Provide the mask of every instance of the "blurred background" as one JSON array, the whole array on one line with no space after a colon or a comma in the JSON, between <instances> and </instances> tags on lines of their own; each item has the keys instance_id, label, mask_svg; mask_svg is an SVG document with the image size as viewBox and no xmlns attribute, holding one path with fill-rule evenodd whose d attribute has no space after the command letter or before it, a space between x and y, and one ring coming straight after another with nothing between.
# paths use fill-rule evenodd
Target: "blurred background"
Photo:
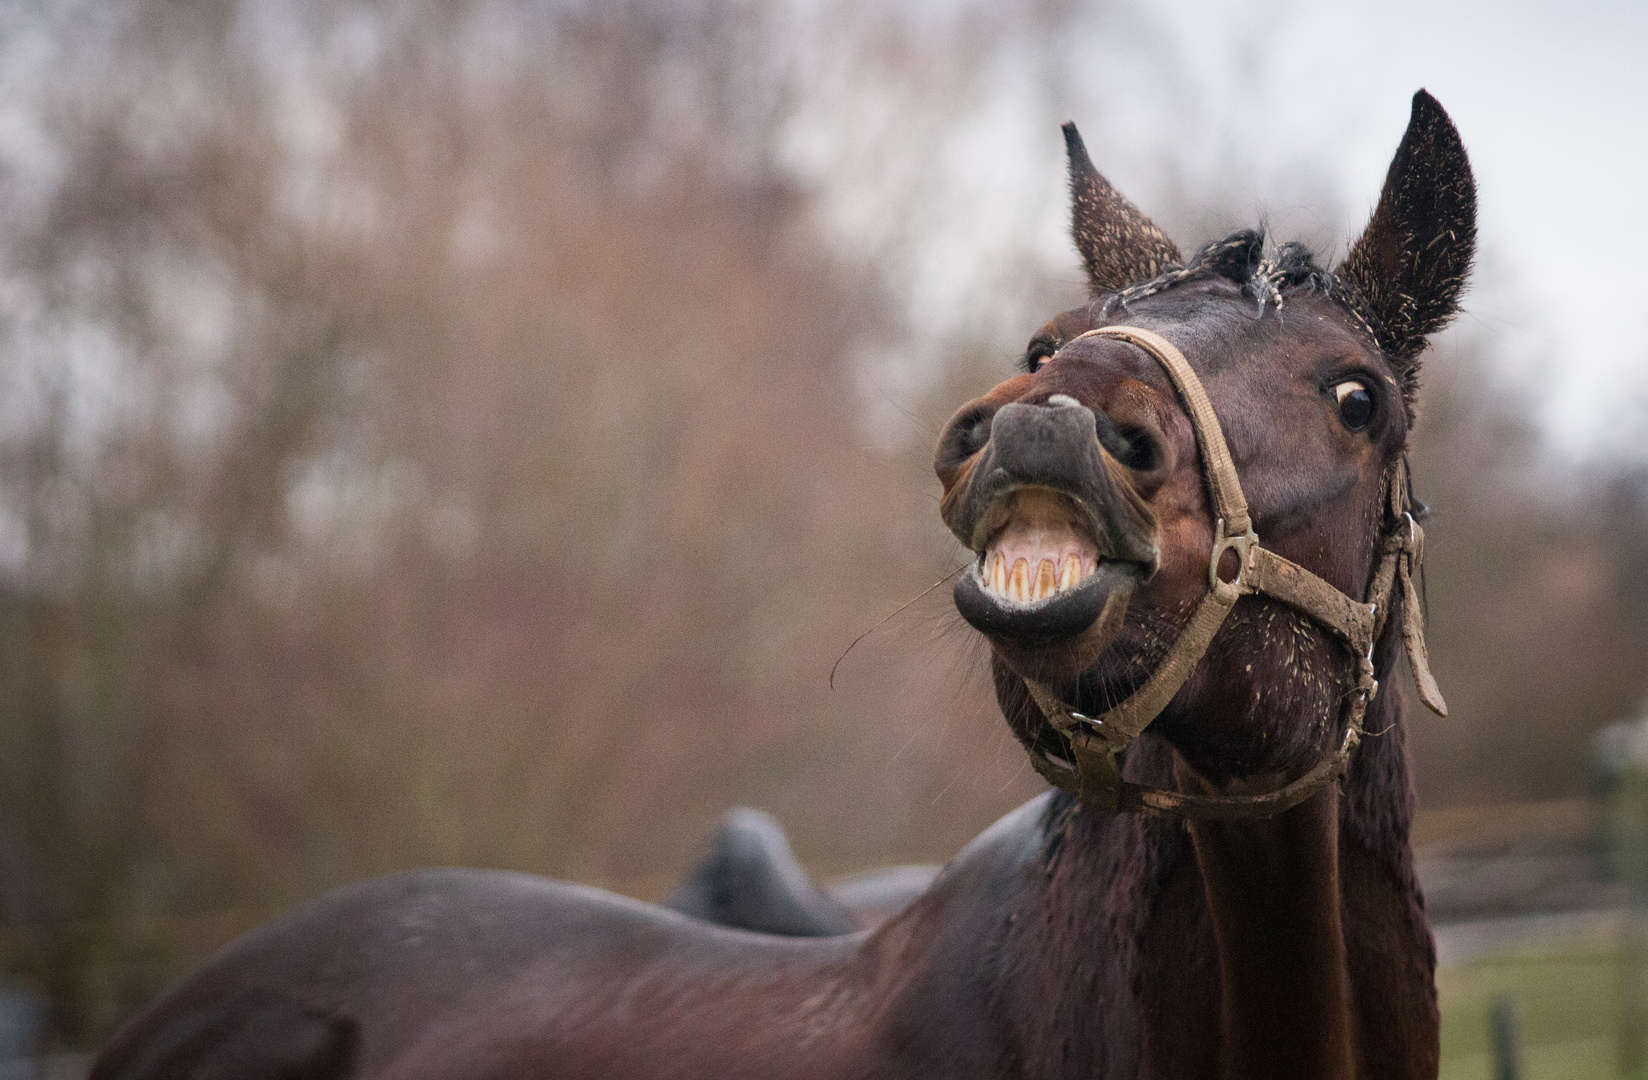
<instances>
[{"instance_id":1,"label":"blurred background","mask_svg":"<svg viewBox=\"0 0 1648 1080\"><path fill-rule=\"evenodd\" d=\"M656 898L683 874L721 813L739 803L775 812L817 877L895 862L938 861L1041 786L998 718L980 646L940 588L878 625L964 559L938 520L930 443L952 409L1005 376L1035 328L1085 295L1067 238L1061 120L1077 119L1098 165L1186 249L1260 220L1333 262L1366 220L1419 85L1438 95L1462 130L1482 188L1482 255L1467 313L1431 353L1414 463L1418 493L1435 508L1426 563L1434 665L1454 715L1413 717L1421 866L1442 949L1446 1075L1488 1075L1497 1016L1511 1016L1534 1076L1614 1074L1630 874L1608 855L1635 743L1608 724L1638 716L1648 689L1648 319L1641 207L1644 14L1619 4L1559 17L1515 4L1163 9L1131 0L387 1L42 0L0 4L0 1039L63 1055L93 1049L124 1017L230 937L290 904L343 883L405 867L456 864L524 869Z\"/></svg>"}]
</instances>

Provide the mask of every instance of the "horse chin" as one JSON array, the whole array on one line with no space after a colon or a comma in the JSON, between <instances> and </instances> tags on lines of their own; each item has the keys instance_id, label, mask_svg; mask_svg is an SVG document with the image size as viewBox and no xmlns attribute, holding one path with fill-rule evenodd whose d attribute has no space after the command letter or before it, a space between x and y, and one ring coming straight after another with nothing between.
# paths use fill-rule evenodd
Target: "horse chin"
<instances>
[{"instance_id":1,"label":"horse chin","mask_svg":"<svg viewBox=\"0 0 1648 1080\"><path fill-rule=\"evenodd\" d=\"M959 580L953 593L957 609L967 622L987 637L998 656L1020 676L1048 683L1072 679L1093 665L1122 632L1127 606L1136 588L1148 575L1148 568L1134 562L1102 560L1080 583L1039 600L1016 601L991 589L985 574L985 560L981 557Z\"/></svg>"}]
</instances>

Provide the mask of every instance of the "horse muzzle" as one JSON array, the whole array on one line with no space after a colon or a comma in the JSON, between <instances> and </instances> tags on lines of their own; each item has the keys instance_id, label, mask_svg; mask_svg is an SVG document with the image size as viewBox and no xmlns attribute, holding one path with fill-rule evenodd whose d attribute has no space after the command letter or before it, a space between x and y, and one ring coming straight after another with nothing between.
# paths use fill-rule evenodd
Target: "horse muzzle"
<instances>
[{"instance_id":1,"label":"horse muzzle","mask_svg":"<svg viewBox=\"0 0 1648 1080\"><path fill-rule=\"evenodd\" d=\"M992 417L989 441L943 506L945 521L978 556L955 587L955 604L964 618L993 642L1015 668L1054 662L1047 649L1059 654L1058 668L1075 659L1090 663L1117 634L1129 597L1157 569L1159 554L1155 517L1128 481L1128 472L1101 443L1100 430L1113 435L1107 419L1067 397L1056 395L1046 404L1011 403Z\"/></svg>"}]
</instances>

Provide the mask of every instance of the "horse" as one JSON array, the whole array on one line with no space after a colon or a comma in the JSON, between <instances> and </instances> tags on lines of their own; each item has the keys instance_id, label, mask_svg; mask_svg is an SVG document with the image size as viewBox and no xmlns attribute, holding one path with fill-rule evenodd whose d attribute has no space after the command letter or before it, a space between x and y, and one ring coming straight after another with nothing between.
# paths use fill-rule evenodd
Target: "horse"
<instances>
[{"instance_id":1,"label":"horse","mask_svg":"<svg viewBox=\"0 0 1648 1080\"><path fill-rule=\"evenodd\" d=\"M1017 374L956 412L935 451L943 521L975 556L954 587L957 611L988 640L995 691L1006 722L1053 789L999 820L950 861L917 899L872 931L803 938L738 930L596 890L518 874L456 869L414 871L353 885L305 903L244 935L127 1023L95 1062L91 1080L242 1078L741 1077L1435 1077L1439 1066L1433 948L1411 859L1405 699L1391 677L1404 649L1426 703L1445 709L1427 667L1415 588L1424 513L1409 492L1404 458L1427 339L1455 314L1475 247L1474 179L1459 135L1439 103L1420 90L1369 224L1331 272L1295 243L1272 248L1252 229L1204 246L1189 257L1095 170L1074 127L1067 125L1074 236L1093 299L1034 335Z\"/></svg>"}]
</instances>

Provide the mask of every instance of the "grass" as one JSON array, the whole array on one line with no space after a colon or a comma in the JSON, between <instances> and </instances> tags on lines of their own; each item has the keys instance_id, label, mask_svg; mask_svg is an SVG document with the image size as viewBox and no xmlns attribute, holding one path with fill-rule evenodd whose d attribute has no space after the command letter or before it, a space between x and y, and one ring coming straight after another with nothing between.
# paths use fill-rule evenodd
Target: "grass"
<instances>
[{"instance_id":1,"label":"grass","mask_svg":"<svg viewBox=\"0 0 1648 1080\"><path fill-rule=\"evenodd\" d=\"M1487 958L1437 972L1441 1011L1441 1080L1492 1080L1494 1075L1489 1014L1495 998L1507 994L1516 1004L1526 1080L1617 1080L1620 968L1618 954L1612 951L1582 952L1534 952Z\"/></svg>"}]
</instances>

